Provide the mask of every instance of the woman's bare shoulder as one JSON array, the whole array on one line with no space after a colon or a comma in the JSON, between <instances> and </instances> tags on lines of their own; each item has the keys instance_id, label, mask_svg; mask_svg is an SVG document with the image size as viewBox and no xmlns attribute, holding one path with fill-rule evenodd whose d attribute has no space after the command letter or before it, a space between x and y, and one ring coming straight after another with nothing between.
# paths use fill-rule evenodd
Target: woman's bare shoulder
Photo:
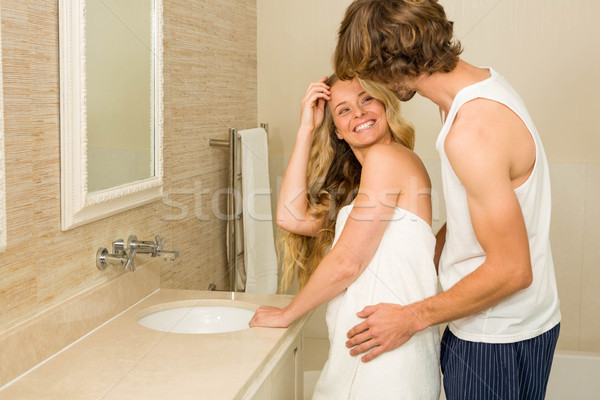
<instances>
[{"instance_id":1,"label":"woman's bare shoulder","mask_svg":"<svg viewBox=\"0 0 600 400\"><path fill-rule=\"evenodd\" d=\"M378 167L384 170L388 169L397 171L398 175L402 175L402 170L413 175L423 175L428 177L426 169L420 157L412 150L399 143L393 143L391 144L377 144L372 147L365 158L365 167L369 164L374 167Z\"/></svg>"},{"instance_id":2,"label":"woman's bare shoulder","mask_svg":"<svg viewBox=\"0 0 600 400\"><path fill-rule=\"evenodd\" d=\"M361 179L360 191L381 200L381 204L389 204L394 203L396 207L400 207L417 215L427 222L431 222L431 183L427 172L421 160L415 152L397 143L387 145L379 144L373 146L365 157Z\"/></svg>"}]
</instances>

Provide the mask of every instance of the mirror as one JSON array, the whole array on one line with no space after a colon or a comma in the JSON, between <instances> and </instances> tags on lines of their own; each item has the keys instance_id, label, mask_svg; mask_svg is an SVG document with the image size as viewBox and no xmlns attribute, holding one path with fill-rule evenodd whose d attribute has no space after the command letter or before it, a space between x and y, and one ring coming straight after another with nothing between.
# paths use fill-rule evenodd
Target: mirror
<instances>
[{"instance_id":1,"label":"mirror","mask_svg":"<svg viewBox=\"0 0 600 400\"><path fill-rule=\"evenodd\" d=\"M61 229L66 230L154 201L162 196L162 0L60 0L59 9L61 83Z\"/></svg>"},{"instance_id":2,"label":"mirror","mask_svg":"<svg viewBox=\"0 0 600 400\"><path fill-rule=\"evenodd\" d=\"M0 31L0 253L6 249L7 232L6 219L5 181L4 166L4 119L3 113L4 109L3 100L3 91L2 54L2 50L1 46L2 40Z\"/></svg>"},{"instance_id":3,"label":"mirror","mask_svg":"<svg viewBox=\"0 0 600 400\"><path fill-rule=\"evenodd\" d=\"M87 117L87 155L88 191L93 192L152 177L154 172L152 152L154 132L152 121L154 108L152 101L152 15L152 0L87 0L85 18Z\"/></svg>"}]
</instances>

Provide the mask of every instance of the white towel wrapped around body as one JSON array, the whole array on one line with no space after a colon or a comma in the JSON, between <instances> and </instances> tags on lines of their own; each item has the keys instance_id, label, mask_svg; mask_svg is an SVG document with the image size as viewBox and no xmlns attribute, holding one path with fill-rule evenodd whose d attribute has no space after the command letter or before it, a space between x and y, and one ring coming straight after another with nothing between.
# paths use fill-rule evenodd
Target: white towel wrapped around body
<instances>
[{"instance_id":1,"label":"white towel wrapped around body","mask_svg":"<svg viewBox=\"0 0 600 400\"><path fill-rule=\"evenodd\" d=\"M345 345L347 331L362 321L356 314L366 306L382 302L406 305L437 294L437 281L433 260L435 240L429 225L417 216L397 207L373 258L363 273L342 293L329 303L326 316L330 343L329 357L319 379L312 400L354 399L359 400L400 400L438 400L440 391L439 350L440 343L438 327L432 327L418 333L401 347L386 353L367 363L360 362L360 356L352 357ZM341 209L337 217L335 241L337 241L353 206L348 206Z\"/></svg>"}]
</instances>

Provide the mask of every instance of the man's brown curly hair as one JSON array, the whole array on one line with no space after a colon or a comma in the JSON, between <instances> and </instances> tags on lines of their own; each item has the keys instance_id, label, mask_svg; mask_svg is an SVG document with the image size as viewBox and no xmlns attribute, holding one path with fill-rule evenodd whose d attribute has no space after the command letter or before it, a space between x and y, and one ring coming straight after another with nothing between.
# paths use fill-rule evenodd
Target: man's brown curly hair
<instances>
[{"instance_id":1,"label":"man's brown curly hair","mask_svg":"<svg viewBox=\"0 0 600 400\"><path fill-rule=\"evenodd\" d=\"M335 71L339 78L345 80L357 77L387 84L406 77L414 77L422 73L449 72L457 65L462 48L459 42L453 40L453 22L448 20L442 6L435 0L355 0L348 8L339 30L338 39L334 57Z\"/></svg>"}]
</instances>

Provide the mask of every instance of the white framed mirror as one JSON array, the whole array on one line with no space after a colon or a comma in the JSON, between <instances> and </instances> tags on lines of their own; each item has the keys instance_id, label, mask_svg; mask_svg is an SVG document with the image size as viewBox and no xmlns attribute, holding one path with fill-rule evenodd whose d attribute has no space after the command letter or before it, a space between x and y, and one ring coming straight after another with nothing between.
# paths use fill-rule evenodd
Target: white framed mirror
<instances>
[{"instance_id":1,"label":"white framed mirror","mask_svg":"<svg viewBox=\"0 0 600 400\"><path fill-rule=\"evenodd\" d=\"M4 166L5 165L4 158L4 120L3 87L2 52L2 45L1 31L0 34L0 253L6 249L7 236L6 213L5 177Z\"/></svg>"},{"instance_id":2,"label":"white framed mirror","mask_svg":"<svg viewBox=\"0 0 600 400\"><path fill-rule=\"evenodd\" d=\"M162 161L163 113L162 34L162 0L59 0L61 151L61 228L67 230L156 200L162 197L163 170Z\"/></svg>"}]
</instances>

